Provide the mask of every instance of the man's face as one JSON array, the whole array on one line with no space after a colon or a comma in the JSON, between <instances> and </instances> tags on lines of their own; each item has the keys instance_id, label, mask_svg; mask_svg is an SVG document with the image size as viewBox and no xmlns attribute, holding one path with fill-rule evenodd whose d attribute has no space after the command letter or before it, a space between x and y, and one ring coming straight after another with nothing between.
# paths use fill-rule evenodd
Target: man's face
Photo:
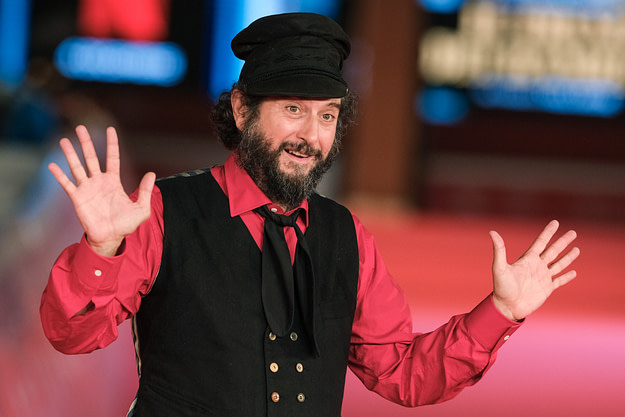
<instances>
[{"instance_id":1,"label":"man's face","mask_svg":"<svg viewBox=\"0 0 625 417\"><path fill-rule=\"evenodd\" d=\"M266 136L269 148L273 151L280 151L278 155L281 170L285 175L296 176L306 175L315 166L327 157L333 145L336 131L336 125L340 107L340 99L308 99L276 97L267 99L260 105L258 123L260 131Z\"/></svg>"},{"instance_id":2,"label":"man's face","mask_svg":"<svg viewBox=\"0 0 625 417\"><path fill-rule=\"evenodd\" d=\"M243 137L239 150L240 162L259 187L274 202L288 209L299 205L303 199L310 195L323 175L329 168L337 152L335 141L336 126L340 105L340 99L308 99L279 97L266 99L260 106L257 117L249 117L241 124Z\"/></svg>"}]
</instances>

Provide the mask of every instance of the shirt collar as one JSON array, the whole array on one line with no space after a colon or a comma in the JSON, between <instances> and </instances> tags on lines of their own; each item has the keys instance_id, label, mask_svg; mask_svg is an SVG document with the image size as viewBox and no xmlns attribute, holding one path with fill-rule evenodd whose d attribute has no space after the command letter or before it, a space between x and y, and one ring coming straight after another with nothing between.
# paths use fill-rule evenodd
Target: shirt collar
<instances>
[{"instance_id":1,"label":"shirt collar","mask_svg":"<svg viewBox=\"0 0 625 417\"><path fill-rule=\"evenodd\" d=\"M224 191L228 198L230 206L230 216L235 217L264 205L268 205L270 209L276 208L279 214L284 214L278 206L272 203L270 199L262 192L244 169L240 167L237 161L238 156L235 150L229 155L224 164L224 176L225 184ZM297 208L302 208L304 212L303 220L306 226L308 223L308 199L306 199L297 207L285 214L290 214Z\"/></svg>"}]
</instances>

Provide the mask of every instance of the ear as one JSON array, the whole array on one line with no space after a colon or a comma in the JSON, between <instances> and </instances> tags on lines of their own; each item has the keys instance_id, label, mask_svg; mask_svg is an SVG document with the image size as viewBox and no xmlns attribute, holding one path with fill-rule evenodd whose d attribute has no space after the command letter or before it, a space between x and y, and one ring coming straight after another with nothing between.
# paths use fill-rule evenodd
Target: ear
<instances>
[{"instance_id":1,"label":"ear","mask_svg":"<svg viewBox=\"0 0 625 417\"><path fill-rule=\"evenodd\" d=\"M233 89L231 95L231 102L234 120L237 127L240 131L243 129L244 123L247 113L247 107L244 102L243 95L239 89Z\"/></svg>"}]
</instances>

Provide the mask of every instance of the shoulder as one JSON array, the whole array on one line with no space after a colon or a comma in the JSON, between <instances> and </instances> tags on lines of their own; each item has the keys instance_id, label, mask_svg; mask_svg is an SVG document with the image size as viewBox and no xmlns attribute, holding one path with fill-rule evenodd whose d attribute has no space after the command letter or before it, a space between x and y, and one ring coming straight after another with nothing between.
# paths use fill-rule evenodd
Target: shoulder
<instances>
[{"instance_id":1,"label":"shoulder","mask_svg":"<svg viewBox=\"0 0 625 417\"><path fill-rule=\"evenodd\" d=\"M351 212L346 207L332 199L317 193L315 193L309 197L309 207L313 210L323 209L324 210L331 210L345 213L349 213L351 217Z\"/></svg>"},{"instance_id":2,"label":"shoulder","mask_svg":"<svg viewBox=\"0 0 625 417\"><path fill-rule=\"evenodd\" d=\"M174 174L169 176L157 179L157 184L169 183L200 176L210 172L210 168L202 168L200 169L192 170Z\"/></svg>"},{"instance_id":3,"label":"shoulder","mask_svg":"<svg viewBox=\"0 0 625 417\"><path fill-rule=\"evenodd\" d=\"M179 173L166 177L161 178L156 181L156 185L161 189L163 195L173 192L188 192L197 187L205 187L213 177L210 173L210 169L203 168Z\"/></svg>"},{"instance_id":4,"label":"shoulder","mask_svg":"<svg viewBox=\"0 0 625 417\"><path fill-rule=\"evenodd\" d=\"M345 224L350 226L350 228L355 228L354 216L348 208L332 199L316 193L309 197L309 215L311 223L321 222L327 224L331 224L335 223L340 224Z\"/></svg>"}]
</instances>

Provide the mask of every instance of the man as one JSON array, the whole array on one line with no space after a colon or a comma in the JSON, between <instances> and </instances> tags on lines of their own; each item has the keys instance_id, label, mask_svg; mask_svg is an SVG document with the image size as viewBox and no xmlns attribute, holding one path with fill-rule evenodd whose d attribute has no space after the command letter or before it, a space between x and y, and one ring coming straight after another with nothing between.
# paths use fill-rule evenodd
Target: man
<instances>
[{"instance_id":1,"label":"man","mask_svg":"<svg viewBox=\"0 0 625 417\"><path fill-rule=\"evenodd\" d=\"M494 231L493 291L472 312L454 317L434 332L425 334L413 333L408 304L385 267L371 235L347 209L313 191L337 152L342 131L354 104L339 70L350 49L349 39L334 21L315 14L285 14L258 19L232 40L233 53L246 61L236 86L220 98L213 117L223 143L233 151L223 165L155 181L154 173L145 174L135 194L129 198L120 185L118 141L114 128L107 129L106 171L102 172L86 127L76 128L86 163L84 168L68 138L61 141L75 184L53 163L49 169L71 199L85 233L80 243L67 247L54 265L42 300L41 313L45 334L58 350L68 353L88 352L106 346L117 338L117 324L132 317L140 376L139 390L130 412L135 416L340 416L347 365L372 390L394 402L411 406L445 401L476 382L492 364L500 346L555 289L575 278L575 271L564 272L579 254L577 247L561 254L576 237L571 230L549 245L559 225L551 221L521 259L508 266L503 239Z\"/></svg>"}]
</instances>

